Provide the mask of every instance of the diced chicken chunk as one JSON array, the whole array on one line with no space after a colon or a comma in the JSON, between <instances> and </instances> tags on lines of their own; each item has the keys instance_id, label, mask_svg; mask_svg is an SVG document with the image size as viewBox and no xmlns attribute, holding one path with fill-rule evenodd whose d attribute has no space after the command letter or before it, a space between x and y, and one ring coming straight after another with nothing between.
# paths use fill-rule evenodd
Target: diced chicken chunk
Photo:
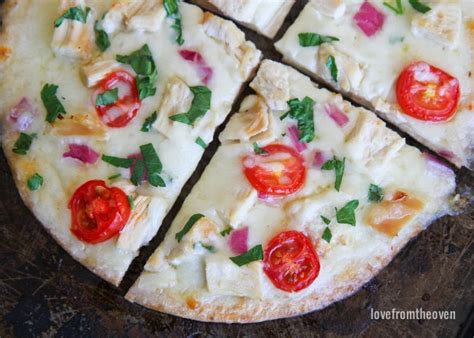
<instances>
[{"instance_id":1,"label":"diced chicken chunk","mask_svg":"<svg viewBox=\"0 0 474 338\"><path fill-rule=\"evenodd\" d=\"M265 60L261 65L257 75L251 83L250 86L261 96L265 99L269 107L273 110L284 110L288 108L287 102L290 98L289 83L289 78L288 67L270 60Z\"/></svg>"},{"instance_id":2,"label":"diced chicken chunk","mask_svg":"<svg viewBox=\"0 0 474 338\"><path fill-rule=\"evenodd\" d=\"M96 114L75 114L73 115L67 115L61 120L58 119L52 124L51 133L55 135L64 136L80 136L93 137L99 140L105 140L107 137L107 130L101 121L97 118Z\"/></svg>"},{"instance_id":3,"label":"diced chicken chunk","mask_svg":"<svg viewBox=\"0 0 474 338\"><path fill-rule=\"evenodd\" d=\"M462 23L462 13L459 4L437 4L427 13L415 15L412 21L412 33L417 37L429 40L446 47L452 49L456 48L459 42Z\"/></svg>"},{"instance_id":4,"label":"diced chicken chunk","mask_svg":"<svg viewBox=\"0 0 474 338\"><path fill-rule=\"evenodd\" d=\"M94 87L110 73L117 70L122 68L121 64L114 60L110 59L111 60L104 60L98 61L94 63L83 66L82 71L87 87Z\"/></svg>"},{"instance_id":5,"label":"diced chicken chunk","mask_svg":"<svg viewBox=\"0 0 474 338\"><path fill-rule=\"evenodd\" d=\"M236 265L227 257L223 255L215 254L206 257L206 273L207 287L212 294L235 296L239 296L260 299L263 297L263 285L262 262L253 262L247 265L240 267Z\"/></svg>"},{"instance_id":6,"label":"diced chicken chunk","mask_svg":"<svg viewBox=\"0 0 474 338\"><path fill-rule=\"evenodd\" d=\"M242 223L250 210L254 205L258 198L258 194L256 190L252 188L243 188L235 193L236 198L234 203L230 209L226 211L225 215L229 224L234 228L239 227Z\"/></svg>"},{"instance_id":7,"label":"diced chicken chunk","mask_svg":"<svg viewBox=\"0 0 474 338\"><path fill-rule=\"evenodd\" d=\"M141 274L138 283L138 288L146 291L151 292L155 290L165 288L169 288L175 286L177 282L177 274L175 269L168 264L163 266L156 272L145 272Z\"/></svg>"},{"instance_id":8,"label":"diced chicken chunk","mask_svg":"<svg viewBox=\"0 0 474 338\"><path fill-rule=\"evenodd\" d=\"M310 3L315 9L324 15L335 18L336 19L341 17L344 15L346 8L346 4L345 6L344 0L311 0Z\"/></svg>"},{"instance_id":9,"label":"diced chicken chunk","mask_svg":"<svg viewBox=\"0 0 474 338\"><path fill-rule=\"evenodd\" d=\"M326 81L334 82L329 68L327 65L328 59L331 55L334 57L338 72L337 77L337 85L344 90L355 92L357 91L364 76L364 66L353 58L353 57L338 50L333 46L328 44L324 44L319 47L318 56L318 71Z\"/></svg>"}]
</instances>

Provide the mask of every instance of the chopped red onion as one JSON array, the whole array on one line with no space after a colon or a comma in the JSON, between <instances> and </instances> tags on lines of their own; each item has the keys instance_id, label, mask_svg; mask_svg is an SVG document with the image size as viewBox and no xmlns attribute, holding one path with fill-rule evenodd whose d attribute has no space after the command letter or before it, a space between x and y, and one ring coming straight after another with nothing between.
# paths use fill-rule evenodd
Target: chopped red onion
<instances>
[{"instance_id":1,"label":"chopped red onion","mask_svg":"<svg viewBox=\"0 0 474 338\"><path fill-rule=\"evenodd\" d=\"M196 65L197 67L198 74L202 82L207 85L211 81L213 73L212 68L208 65L206 61L200 53L196 51L185 49L179 51L179 53L183 59L192 63Z\"/></svg>"},{"instance_id":2,"label":"chopped red onion","mask_svg":"<svg viewBox=\"0 0 474 338\"><path fill-rule=\"evenodd\" d=\"M232 231L229 238L228 243L230 248L233 253L239 255L248 251L248 227L245 227L240 229Z\"/></svg>"},{"instance_id":3,"label":"chopped red onion","mask_svg":"<svg viewBox=\"0 0 474 338\"><path fill-rule=\"evenodd\" d=\"M323 164L327 161L329 157L322 151L318 150L316 150L313 157L313 161L312 163L313 167L318 168L318 169L322 167Z\"/></svg>"},{"instance_id":4,"label":"chopped red onion","mask_svg":"<svg viewBox=\"0 0 474 338\"><path fill-rule=\"evenodd\" d=\"M437 157L429 153L423 152L423 154L428 163L432 168L445 172L452 174L454 173L452 169L444 162Z\"/></svg>"},{"instance_id":5,"label":"chopped red onion","mask_svg":"<svg viewBox=\"0 0 474 338\"><path fill-rule=\"evenodd\" d=\"M98 160L99 156L99 154L93 150L93 149L86 145L76 144L69 144L69 151L64 153L62 157L68 157L76 159L84 163L89 164L93 164Z\"/></svg>"},{"instance_id":6,"label":"chopped red onion","mask_svg":"<svg viewBox=\"0 0 474 338\"><path fill-rule=\"evenodd\" d=\"M36 110L31 103L25 96L12 108L8 117L9 121L16 127L16 129L22 132L26 131L31 125L36 114Z\"/></svg>"},{"instance_id":7,"label":"chopped red onion","mask_svg":"<svg viewBox=\"0 0 474 338\"><path fill-rule=\"evenodd\" d=\"M299 132L296 126L292 126L288 128L289 136L295 147L298 152L301 152L306 149L306 144L301 142L299 138Z\"/></svg>"},{"instance_id":8,"label":"chopped red onion","mask_svg":"<svg viewBox=\"0 0 474 338\"><path fill-rule=\"evenodd\" d=\"M381 12L373 5L370 2L366 1L360 7L358 12L353 17L357 25L364 33L368 37L370 37L379 31L382 27L384 23L385 19L385 15Z\"/></svg>"},{"instance_id":9,"label":"chopped red onion","mask_svg":"<svg viewBox=\"0 0 474 338\"><path fill-rule=\"evenodd\" d=\"M343 127L349 122L349 119L346 114L344 114L336 105L330 104L326 104L325 109L326 113L335 121L338 126Z\"/></svg>"}]
</instances>

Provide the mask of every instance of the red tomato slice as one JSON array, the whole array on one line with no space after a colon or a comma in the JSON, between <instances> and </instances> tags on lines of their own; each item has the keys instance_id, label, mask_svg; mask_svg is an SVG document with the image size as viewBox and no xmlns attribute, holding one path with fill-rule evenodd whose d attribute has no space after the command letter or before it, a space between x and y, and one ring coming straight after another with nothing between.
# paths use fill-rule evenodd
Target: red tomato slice
<instances>
[{"instance_id":1,"label":"red tomato slice","mask_svg":"<svg viewBox=\"0 0 474 338\"><path fill-rule=\"evenodd\" d=\"M319 275L320 267L319 259L315 250L310 240L303 233L296 231L287 231L279 234L272 239L265 248L264 256L263 269L268 277L277 288L289 292L296 292L309 286Z\"/></svg>"},{"instance_id":2,"label":"red tomato slice","mask_svg":"<svg viewBox=\"0 0 474 338\"><path fill-rule=\"evenodd\" d=\"M104 181L100 180L91 180L81 185L74 193L69 203L69 208L71 209L72 221L71 232L78 238L83 241L94 244L106 241L119 233L128 221L131 211L130 204L127 197L123 191L116 187L107 187Z\"/></svg>"},{"instance_id":3,"label":"red tomato slice","mask_svg":"<svg viewBox=\"0 0 474 338\"><path fill-rule=\"evenodd\" d=\"M273 144L261 148L266 151L266 154L252 154L243 158L244 173L251 185L261 193L265 195L282 196L288 195L297 191L303 186L306 176L306 169L303 157L293 149L285 145L277 144Z\"/></svg>"},{"instance_id":4,"label":"red tomato slice","mask_svg":"<svg viewBox=\"0 0 474 338\"><path fill-rule=\"evenodd\" d=\"M109 74L107 77L98 84L98 88L94 94L94 105L95 103L95 98L100 94L113 89L118 88L118 100L114 103L110 105L106 105L96 106L96 111L104 123L110 127L117 128L126 126L136 115L141 106L141 103L139 99L135 78L127 72L123 71L118 71Z\"/></svg>"},{"instance_id":5,"label":"red tomato slice","mask_svg":"<svg viewBox=\"0 0 474 338\"><path fill-rule=\"evenodd\" d=\"M456 112L460 96L460 89L458 80L445 72L425 62L416 62L411 64L402 71L397 81L396 88L396 93L398 102L403 112L417 119L427 121L446 121L452 118Z\"/></svg>"}]
</instances>

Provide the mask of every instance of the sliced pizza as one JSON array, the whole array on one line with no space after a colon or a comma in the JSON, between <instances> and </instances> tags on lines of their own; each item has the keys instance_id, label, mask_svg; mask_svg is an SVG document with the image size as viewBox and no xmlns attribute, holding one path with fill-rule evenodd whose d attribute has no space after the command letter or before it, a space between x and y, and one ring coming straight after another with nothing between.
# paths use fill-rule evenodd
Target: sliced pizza
<instances>
[{"instance_id":1,"label":"sliced pizza","mask_svg":"<svg viewBox=\"0 0 474 338\"><path fill-rule=\"evenodd\" d=\"M125 1L40 0L34 1L7 1L0 49L8 51L0 63L2 78L0 85L1 114L4 119L2 140L3 148L22 198L38 219L67 252L92 271L113 284L118 284L141 246L147 244L156 233L163 219L197 165L217 126L223 122L242 86L259 63L261 54L233 23L201 10L196 6L170 0L161 1L143 0Z\"/></svg>"},{"instance_id":2,"label":"sliced pizza","mask_svg":"<svg viewBox=\"0 0 474 338\"><path fill-rule=\"evenodd\" d=\"M275 47L284 55L284 60L377 112L383 118L392 123L457 166L473 167L474 131L474 79L472 73L474 69L474 2L470 0L450 1L393 1L371 0L366 1L334 0L311 0Z\"/></svg>"},{"instance_id":3,"label":"sliced pizza","mask_svg":"<svg viewBox=\"0 0 474 338\"><path fill-rule=\"evenodd\" d=\"M245 26L271 39L275 36L282 25L287 15L294 4L296 0L193 0L191 1L209 10L225 16L236 21Z\"/></svg>"},{"instance_id":4,"label":"sliced pizza","mask_svg":"<svg viewBox=\"0 0 474 338\"><path fill-rule=\"evenodd\" d=\"M410 146L371 112L353 106L339 95L317 87L310 79L288 66L265 59L251 85L256 93L245 98L238 113L234 114L220 137L222 144L183 205L162 243L148 261L143 272L126 296L129 300L159 311L202 321L233 322L253 322L293 316L322 308L355 292L390 262L406 243L436 219L450 211L455 185L454 173L435 159Z\"/></svg>"}]
</instances>

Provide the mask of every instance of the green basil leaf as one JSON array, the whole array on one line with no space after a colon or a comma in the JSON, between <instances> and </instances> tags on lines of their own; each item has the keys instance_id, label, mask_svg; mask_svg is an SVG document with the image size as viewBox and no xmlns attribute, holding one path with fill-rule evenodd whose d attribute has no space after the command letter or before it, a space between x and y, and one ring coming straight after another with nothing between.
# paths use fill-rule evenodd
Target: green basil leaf
<instances>
[{"instance_id":1,"label":"green basil leaf","mask_svg":"<svg viewBox=\"0 0 474 338\"><path fill-rule=\"evenodd\" d=\"M315 103L310 97L306 96L302 101L296 98L292 99L287 102L291 110L284 114L279 118L282 120L288 116L289 116L297 121L297 123L299 134L299 140L302 142L308 143L312 141L315 135L314 120L314 113L313 108Z\"/></svg>"},{"instance_id":2,"label":"green basil leaf","mask_svg":"<svg viewBox=\"0 0 474 338\"><path fill-rule=\"evenodd\" d=\"M28 179L27 184L29 190L34 191L38 190L42 185L43 183L43 177L37 173L36 173Z\"/></svg>"},{"instance_id":3,"label":"green basil leaf","mask_svg":"<svg viewBox=\"0 0 474 338\"><path fill-rule=\"evenodd\" d=\"M232 232L233 228L229 226L228 227L221 231L220 234L222 237L226 237L225 236L230 234Z\"/></svg>"},{"instance_id":4,"label":"green basil leaf","mask_svg":"<svg viewBox=\"0 0 474 338\"><path fill-rule=\"evenodd\" d=\"M150 116L146 118L142 126L141 131L144 132L148 132L151 130L152 126L156 120L157 118L157 112L155 111Z\"/></svg>"},{"instance_id":5,"label":"green basil leaf","mask_svg":"<svg viewBox=\"0 0 474 338\"><path fill-rule=\"evenodd\" d=\"M335 177L336 175L335 184L335 188L338 192L339 191L341 186L345 168L345 156L342 160L338 160L335 156L334 158L335 159L326 161L321 168L323 170L335 170Z\"/></svg>"},{"instance_id":6,"label":"green basil leaf","mask_svg":"<svg viewBox=\"0 0 474 338\"><path fill-rule=\"evenodd\" d=\"M344 207L336 211L336 218L338 223L343 224L348 224L354 226L356 225L355 211L359 204L359 200L351 200L351 201L347 203Z\"/></svg>"},{"instance_id":7,"label":"green basil leaf","mask_svg":"<svg viewBox=\"0 0 474 338\"><path fill-rule=\"evenodd\" d=\"M109 48L111 44L108 35L100 26L99 21L96 21L94 26L95 38L95 42L98 48L103 52Z\"/></svg>"},{"instance_id":8,"label":"green basil leaf","mask_svg":"<svg viewBox=\"0 0 474 338\"><path fill-rule=\"evenodd\" d=\"M263 250L262 245L257 245L246 252L238 256L230 257L230 260L238 266L242 266L250 263L254 261L264 260L263 259Z\"/></svg>"},{"instance_id":9,"label":"green basil leaf","mask_svg":"<svg viewBox=\"0 0 474 338\"><path fill-rule=\"evenodd\" d=\"M145 170L145 165L143 160L139 159L134 159L134 166L130 181L136 186L140 185L142 183Z\"/></svg>"},{"instance_id":10,"label":"green basil leaf","mask_svg":"<svg viewBox=\"0 0 474 338\"><path fill-rule=\"evenodd\" d=\"M255 154L260 154L258 155L267 154L269 153L265 150L259 147L257 143L255 142L254 141L253 146Z\"/></svg>"},{"instance_id":11,"label":"green basil leaf","mask_svg":"<svg viewBox=\"0 0 474 338\"><path fill-rule=\"evenodd\" d=\"M135 209L134 208L134 199L132 195L128 195L127 197L130 205L131 210Z\"/></svg>"},{"instance_id":12,"label":"green basil leaf","mask_svg":"<svg viewBox=\"0 0 474 338\"><path fill-rule=\"evenodd\" d=\"M174 23L171 27L175 30L177 34L176 41L180 46L184 44L184 41L182 27L182 19L180 18L175 18L175 22Z\"/></svg>"},{"instance_id":13,"label":"green basil leaf","mask_svg":"<svg viewBox=\"0 0 474 338\"><path fill-rule=\"evenodd\" d=\"M338 70L334 56L331 55L327 58L326 65L330 72L332 79L336 82L337 82L338 74Z\"/></svg>"},{"instance_id":14,"label":"green basil leaf","mask_svg":"<svg viewBox=\"0 0 474 338\"><path fill-rule=\"evenodd\" d=\"M384 196L382 188L374 184L370 184L369 186L368 195L368 200L371 202L380 202L383 200Z\"/></svg>"},{"instance_id":15,"label":"green basil leaf","mask_svg":"<svg viewBox=\"0 0 474 338\"><path fill-rule=\"evenodd\" d=\"M383 5L395 12L398 15L403 15L403 8L402 1L400 0L396 0L396 6L394 6L387 2L384 2Z\"/></svg>"},{"instance_id":16,"label":"green basil leaf","mask_svg":"<svg viewBox=\"0 0 474 338\"><path fill-rule=\"evenodd\" d=\"M64 14L57 19L55 20L54 25L55 27L59 27L63 22L66 19L74 20L79 22L86 23L88 14L89 14L90 10L89 6L84 10L78 6L75 7L72 7L67 10Z\"/></svg>"},{"instance_id":17,"label":"green basil leaf","mask_svg":"<svg viewBox=\"0 0 474 338\"><path fill-rule=\"evenodd\" d=\"M418 0L409 0L410 5L417 11L422 13L426 13L431 10L431 7L423 3Z\"/></svg>"},{"instance_id":18,"label":"green basil leaf","mask_svg":"<svg viewBox=\"0 0 474 338\"><path fill-rule=\"evenodd\" d=\"M57 117L67 113L64 107L57 97L56 94L58 86L53 84L45 84L42 89L41 94L41 98L44 105L47 111L46 121L51 123L55 121Z\"/></svg>"},{"instance_id":19,"label":"green basil leaf","mask_svg":"<svg viewBox=\"0 0 474 338\"><path fill-rule=\"evenodd\" d=\"M201 137L197 137L196 141L194 142L203 148L204 149L206 149L208 145L207 145Z\"/></svg>"},{"instance_id":20,"label":"green basil leaf","mask_svg":"<svg viewBox=\"0 0 474 338\"><path fill-rule=\"evenodd\" d=\"M212 93L207 86L195 86L189 88L194 95L189 112L173 115L169 117L172 121L180 122L189 125L193 125L196 120L201 117L205 115L211 106L211 101Z\"/></svg>"},{"instance_id":21,"label":"green basil leaf","mask_svg":"<svg viewBox=\"0 0 474 338\"><path fill-rule=\"evenodd\" d=\"M331 222L332 221L324 216L320 216L323 221L326 225L329 225Z\"/></svg>"},{"instance_id":22,"label":"green basil leaf","mask_svg":"<svg viewBox=\"0 0 474 338\"><path fill-rule=\"evenodd\" d=\"M179 0L164 0L163 3L163 5L167 14L168 17L171 17L179 12L178 1Z\"/></svg>"},{"instance_id":23,"label":"green basil leaf","mask_svg":"<svg viewBox=\"0 0 474 338\"><path fill-rule=\"evenodd\" d=\"M108 176L108 180L109 180L111 181L121 177L121 174L119 173L116 174L109 177Z\"/></svg>"},{"instance_id":24,"label":"green basil leaf","mask_svg":"<svg viewBox=\"0 0 474 338\"><path fill-rule=\"evenodd\" d=\"M103 155L101 159L103 161L116 167L123 168L129 168L134 164L135 160L136 159L130 158L121 158L112 156L104 155Z\"/></svg>"},{"instance_id":25,"label":"green basil leaf","mask_svg":"<svg viewBox=\"0 0 474 338\"><path fill-rule=\"evenodd\" d=\"M115 103L118 99L118 88L114 88L112 89L104 92L96 96L96 106L102 106L111 105Z\"/></svg>"},{"instance_id":26,"label":"green basil leaf","mask_svg":"<svg viewBox=\"0 0 474 338\"><path fill-rule=\"evenodd\" d=\"M330 229L328 228L330 227L326 227L322 235L322 239L323 239L329 243L331 241L332 237L332 233Z\"/></svg>"},{"instance_id":27,"label":"green basil leaf","mask_svg":"<svg viewBox=\"0 0 474 338\"><path fill-rule=\"evenodd\" d=\"M200 241L200 245L207 250L212 253L214 253L218 250L213 246L211 245L207 245L201 242Z\"/></svg>"},{"instance_id":28,"label":"green basil leaf","mask_svg":"<svg viewBox=\"0 0 474 338\"><path fill-rule=\"evenodd\" d=\"M327 43L340 40L337 37L320 35L320 34L308 32L304 32L306 33L299 33L298 36L300 46L305 47L318 46L324 43Z\"/></svg>"},{"instance_id":29,"label":"green basil leaf","mask_svg":"<svg viewBox=\"0 0 474 338\"><path fill-rule=\"evenodd\" d=\"M203 217L205 216L201 214L195 214L191 216L184 226L182 230L177 233L176 233L175 237L178 242L180 242L185 235L189 232L192 227L197 221Z\"/></svg>"},{"instance_id":30,"label":"green basil leaf","mask_svg":"<svg viewBox=\"0 0 474 338\"><path fill-rule=\"evenodd\" d=\"M36 134L31 134L31 135L21 132L18 138L13 147L12 151L17 154L22 155L26 155L31 146L33 140L36 136Z\"/></svg>"},{"instance_id":31,"label":"green basil leaf","mask_svg":"<svg viewBox=\"0 0 474 338\"><path fill-rule=\"evenodd\" d=\"M166 185L163 179L161 178L160 174L162 170L162 164L157 153L156 152L153 144L149 143L150 144L141 145L140 148L141 154L143 155L145 166L147 170L148 176L148 181L152 186L157 187L165 187Z\"/></svg>"},{"instance_id":32,"label":"green basil leaf","mask_svg":"<svg viewBox=\"0 0 474 338\"><path fill-rule=\"evenodd\" d=\"M184 41L182 31L182 22L181 15L179 11L178 0L164 0L163 5L167 14L167 17L172 18L176 19L174 23L171 27L177 32L176 42L180 45L184 44Z\"/></svg>"}]
</instances>

